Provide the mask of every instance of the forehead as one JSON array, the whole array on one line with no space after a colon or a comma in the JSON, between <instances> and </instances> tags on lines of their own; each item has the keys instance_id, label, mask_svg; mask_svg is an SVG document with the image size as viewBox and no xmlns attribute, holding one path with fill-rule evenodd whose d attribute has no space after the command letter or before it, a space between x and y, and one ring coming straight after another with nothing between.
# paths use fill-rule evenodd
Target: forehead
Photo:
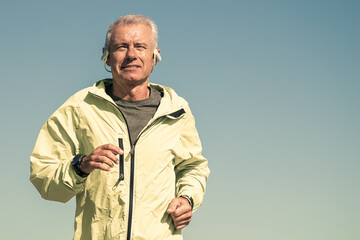
<instances>
[{"instance_id":1,"label":"forehead","mask_svg":"<svg viewBox=\"0 0 360 240\"><path fill-rule=\"evenodd\" d=\"M111 33L111 43L113 44L123 42L144 42L150 44L152 44L152 31L151 29L148 25L140 23L138 24L132 24L128 25L122 24L115 26Z\"/></svg>"}]
</instances>

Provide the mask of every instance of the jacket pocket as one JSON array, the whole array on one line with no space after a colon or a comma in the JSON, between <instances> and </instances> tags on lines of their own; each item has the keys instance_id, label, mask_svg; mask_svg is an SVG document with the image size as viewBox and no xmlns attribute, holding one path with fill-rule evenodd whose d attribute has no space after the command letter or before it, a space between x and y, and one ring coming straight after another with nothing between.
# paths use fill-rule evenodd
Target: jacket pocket
<instances>
[{"instance_id":1,"label":"jacket pocket","mask_svg":"<svg viewBox=\"0 0 360 240\"><path fill-rule=\"evenodd\" d=\"M120 155L119 156L119 181L125 180L124 179L124 154ZM119 147L123 150L124 150L123 145L123 139L121 138L118 139L119 145Z\"/></svg>"}]
</instances>

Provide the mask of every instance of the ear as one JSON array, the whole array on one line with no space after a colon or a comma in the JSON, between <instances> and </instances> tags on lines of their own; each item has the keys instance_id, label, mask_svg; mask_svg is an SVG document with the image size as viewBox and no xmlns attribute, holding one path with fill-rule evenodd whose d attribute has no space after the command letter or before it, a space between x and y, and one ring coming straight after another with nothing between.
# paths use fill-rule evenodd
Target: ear
<instances>
[{"instance_id":1,"label":"ear","mask_svg":"<svg viewBox=\"0 0 360 240\"><path fill-rule=\"evenodd\" d=\"M109 67L111 64L110 59L110 55L108 50L104 48L103 47L103 52L102 59L100 60L104 61Z\"/></svg>"}]
</instances>

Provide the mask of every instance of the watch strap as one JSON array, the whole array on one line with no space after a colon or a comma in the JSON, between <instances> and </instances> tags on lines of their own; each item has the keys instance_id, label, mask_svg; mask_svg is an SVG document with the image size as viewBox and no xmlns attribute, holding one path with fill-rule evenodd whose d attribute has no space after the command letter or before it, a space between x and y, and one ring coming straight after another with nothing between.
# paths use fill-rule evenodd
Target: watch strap
<instances>
[{"instance_id":1,"label":"watch strap","mask_svg":"<svg viewBox=\"0 0 360 240\"><path fill-rule=\"evenodd\" d=\"M80 169L80 165L82 161L82 159L86 156L82 154L79 154L75 156L72 161L72 164L71 164L77 175L78 175L83 178L88 176L89 174L84 172Z\"/></svg>"},{"instance_id":2,"label":"watch strap","mask_svg":"<svg viewBox=\"0 0 360 240\"><path fill-rule=\"evenodd\" d=\"M181 195L180 197L187 199L191 207L191 211L193 208L193 201L192 197L191 197L187 195Z\"/></svg>"}]
</instances>

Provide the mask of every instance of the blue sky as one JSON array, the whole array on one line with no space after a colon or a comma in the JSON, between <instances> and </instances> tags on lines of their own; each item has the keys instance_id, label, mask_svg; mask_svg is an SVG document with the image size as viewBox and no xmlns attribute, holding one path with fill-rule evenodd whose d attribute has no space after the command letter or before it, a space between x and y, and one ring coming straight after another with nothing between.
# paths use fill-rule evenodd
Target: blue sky
<instances>
[{"instance_id":1,"label":"blue sky","mask_svg":"<svg viewBox=\"0 0 360 240\"><path fill-rule=\"evenodd\" d=\"M72 94L100 79L111 76L104 69L100 57L108 25L118 17L129 13L144 14L155 20L159 29L159 46L163 60L155 69L149 80L172 87L189 102L197 121L197 126L211 171L204 203L194 215L192 223L184 231L185 239L310 240L358 240L360 235L360 191L360 110L360 3L356 1L154 1L14 1L0 2L1 53L0 57L1 101L2 116L0 125L2 160L0 211L1 239L71 239L73 231L74 201L64 204L43 200L29 181L29 157L42 123Z\"/></svg>"}]
</instances>

